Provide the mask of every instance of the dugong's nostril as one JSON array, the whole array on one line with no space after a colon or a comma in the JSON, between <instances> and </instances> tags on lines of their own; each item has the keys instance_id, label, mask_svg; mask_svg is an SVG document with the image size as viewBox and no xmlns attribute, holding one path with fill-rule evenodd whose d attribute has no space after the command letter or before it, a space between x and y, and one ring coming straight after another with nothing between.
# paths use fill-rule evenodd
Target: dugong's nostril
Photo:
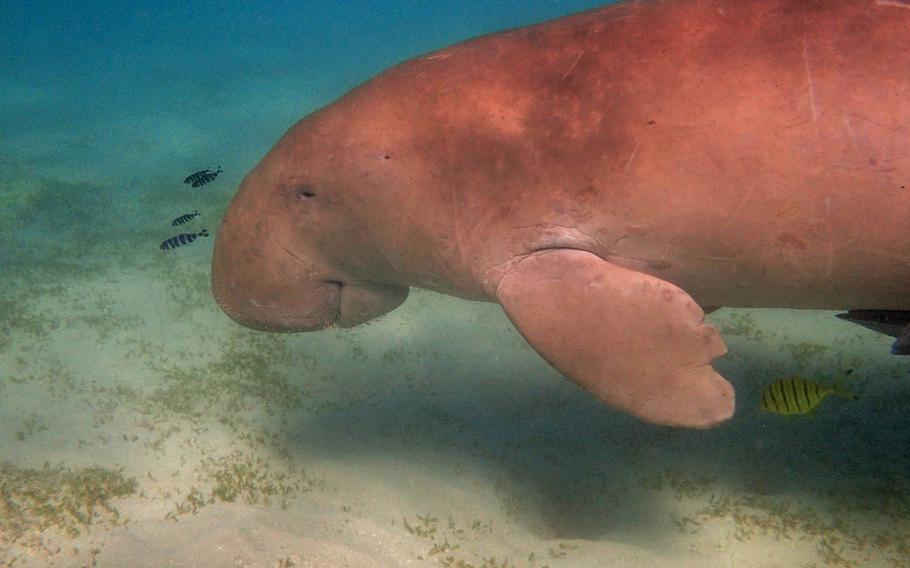
<instances>
[{"instance_id":1,"label":"dugong's nostril","mask_svg":"<svg viewBox=\"0 0 910 568\"><path fill-rule=\"evenodd\" d=\"M309 186L305 186L295 191L294 195L295 199L300 200L307 200L313 198L316 194Z\"/></svg>"}]
</instances>

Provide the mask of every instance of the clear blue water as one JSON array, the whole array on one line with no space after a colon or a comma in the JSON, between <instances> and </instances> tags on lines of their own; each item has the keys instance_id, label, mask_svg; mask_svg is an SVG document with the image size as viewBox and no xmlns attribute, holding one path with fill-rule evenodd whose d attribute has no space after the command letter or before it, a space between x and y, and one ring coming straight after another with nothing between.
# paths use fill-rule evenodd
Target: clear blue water
<instances>
[{"instance_id":1,"label":"clear blue water","mask_svg":"<svg viewBox=\"0 0 910 568\"><path fill-rule=\"evenodd\" d=\"M462 39L590 8L599 1L439 2L270 2L267 7L241 2L0 2L0 479L0 564L20 566L674 566L910 566L908 377L906 361L888 355L888 340L819 312L722 310L708 318L720 328L732 352L717 365L736 384L740 408L734 422L711 432L688 432L648 426L599 405L560 378L527 347L498 308L416 291L401 309L368 328L278 337L240 329L219 312L208 292L210 237L165 255L157 246L175 233L172 218L199 209L191 230L213 229L241 179L292 123L394 63ZM848 367L858 401L828 400L814 418L785 420L758 410L758 393L768 381L794 373L831 379ZM204 188L192 189L181 182L192 171L221 165L225 172Z\"/></svg>"}]
</instances>

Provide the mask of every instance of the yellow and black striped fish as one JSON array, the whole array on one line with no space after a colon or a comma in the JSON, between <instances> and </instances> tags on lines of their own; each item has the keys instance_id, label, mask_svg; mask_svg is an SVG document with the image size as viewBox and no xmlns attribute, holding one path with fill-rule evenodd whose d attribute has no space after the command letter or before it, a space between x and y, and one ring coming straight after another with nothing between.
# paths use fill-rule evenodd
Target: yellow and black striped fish
<instances>
[{"instance_id":1,"label":"yellow and black striped fish","mask_svg":"<svg viewBox=\"0 0 910 568\"><path fill-rule=\"evenodd\" d=\"M833 394L848 399L858 399L858 397L837 386L827 386L797 376L778 380L770 384L762 391L761 408L770 412L783 415L807 414L812 412L819 403L829 395Z\"/></svg>"}]
</instances>

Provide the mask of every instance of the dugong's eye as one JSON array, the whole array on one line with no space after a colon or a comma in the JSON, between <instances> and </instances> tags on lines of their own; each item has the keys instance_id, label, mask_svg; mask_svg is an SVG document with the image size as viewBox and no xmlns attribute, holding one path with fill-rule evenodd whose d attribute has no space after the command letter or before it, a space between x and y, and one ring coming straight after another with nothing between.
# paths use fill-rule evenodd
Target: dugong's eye
<instances>
[{"instance_id":1,"label":"dugong's eye","mask_svg":"<svg viewBox=\"0 0 910 568\"><path fill-rule=\"evenodd\" d=\"M310 186L302 186L294 191L294 198L298 200L307 200L315 197L315 193Z\"/></svg>"}]
</instances>

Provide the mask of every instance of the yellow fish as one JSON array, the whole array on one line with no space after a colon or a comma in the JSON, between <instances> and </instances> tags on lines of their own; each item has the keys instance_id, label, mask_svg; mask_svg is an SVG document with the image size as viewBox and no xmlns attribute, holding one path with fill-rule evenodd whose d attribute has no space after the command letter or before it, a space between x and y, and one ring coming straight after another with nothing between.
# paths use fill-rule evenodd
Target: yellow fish
<instances>
[{"instance_id":1,"label":"yellow fish","mask_svg":"<svg viewBox=\"0 0 910 568\"><path fill-rule=\"evenodd\" d=\"M762 392L761 406L764 410L778 414L785 415L808 414L812 412L819 403L831 394L854 400L859 398L838 386L827 386L796 376L775 381L766 387Z\"/></svg>"}]
</instances>

